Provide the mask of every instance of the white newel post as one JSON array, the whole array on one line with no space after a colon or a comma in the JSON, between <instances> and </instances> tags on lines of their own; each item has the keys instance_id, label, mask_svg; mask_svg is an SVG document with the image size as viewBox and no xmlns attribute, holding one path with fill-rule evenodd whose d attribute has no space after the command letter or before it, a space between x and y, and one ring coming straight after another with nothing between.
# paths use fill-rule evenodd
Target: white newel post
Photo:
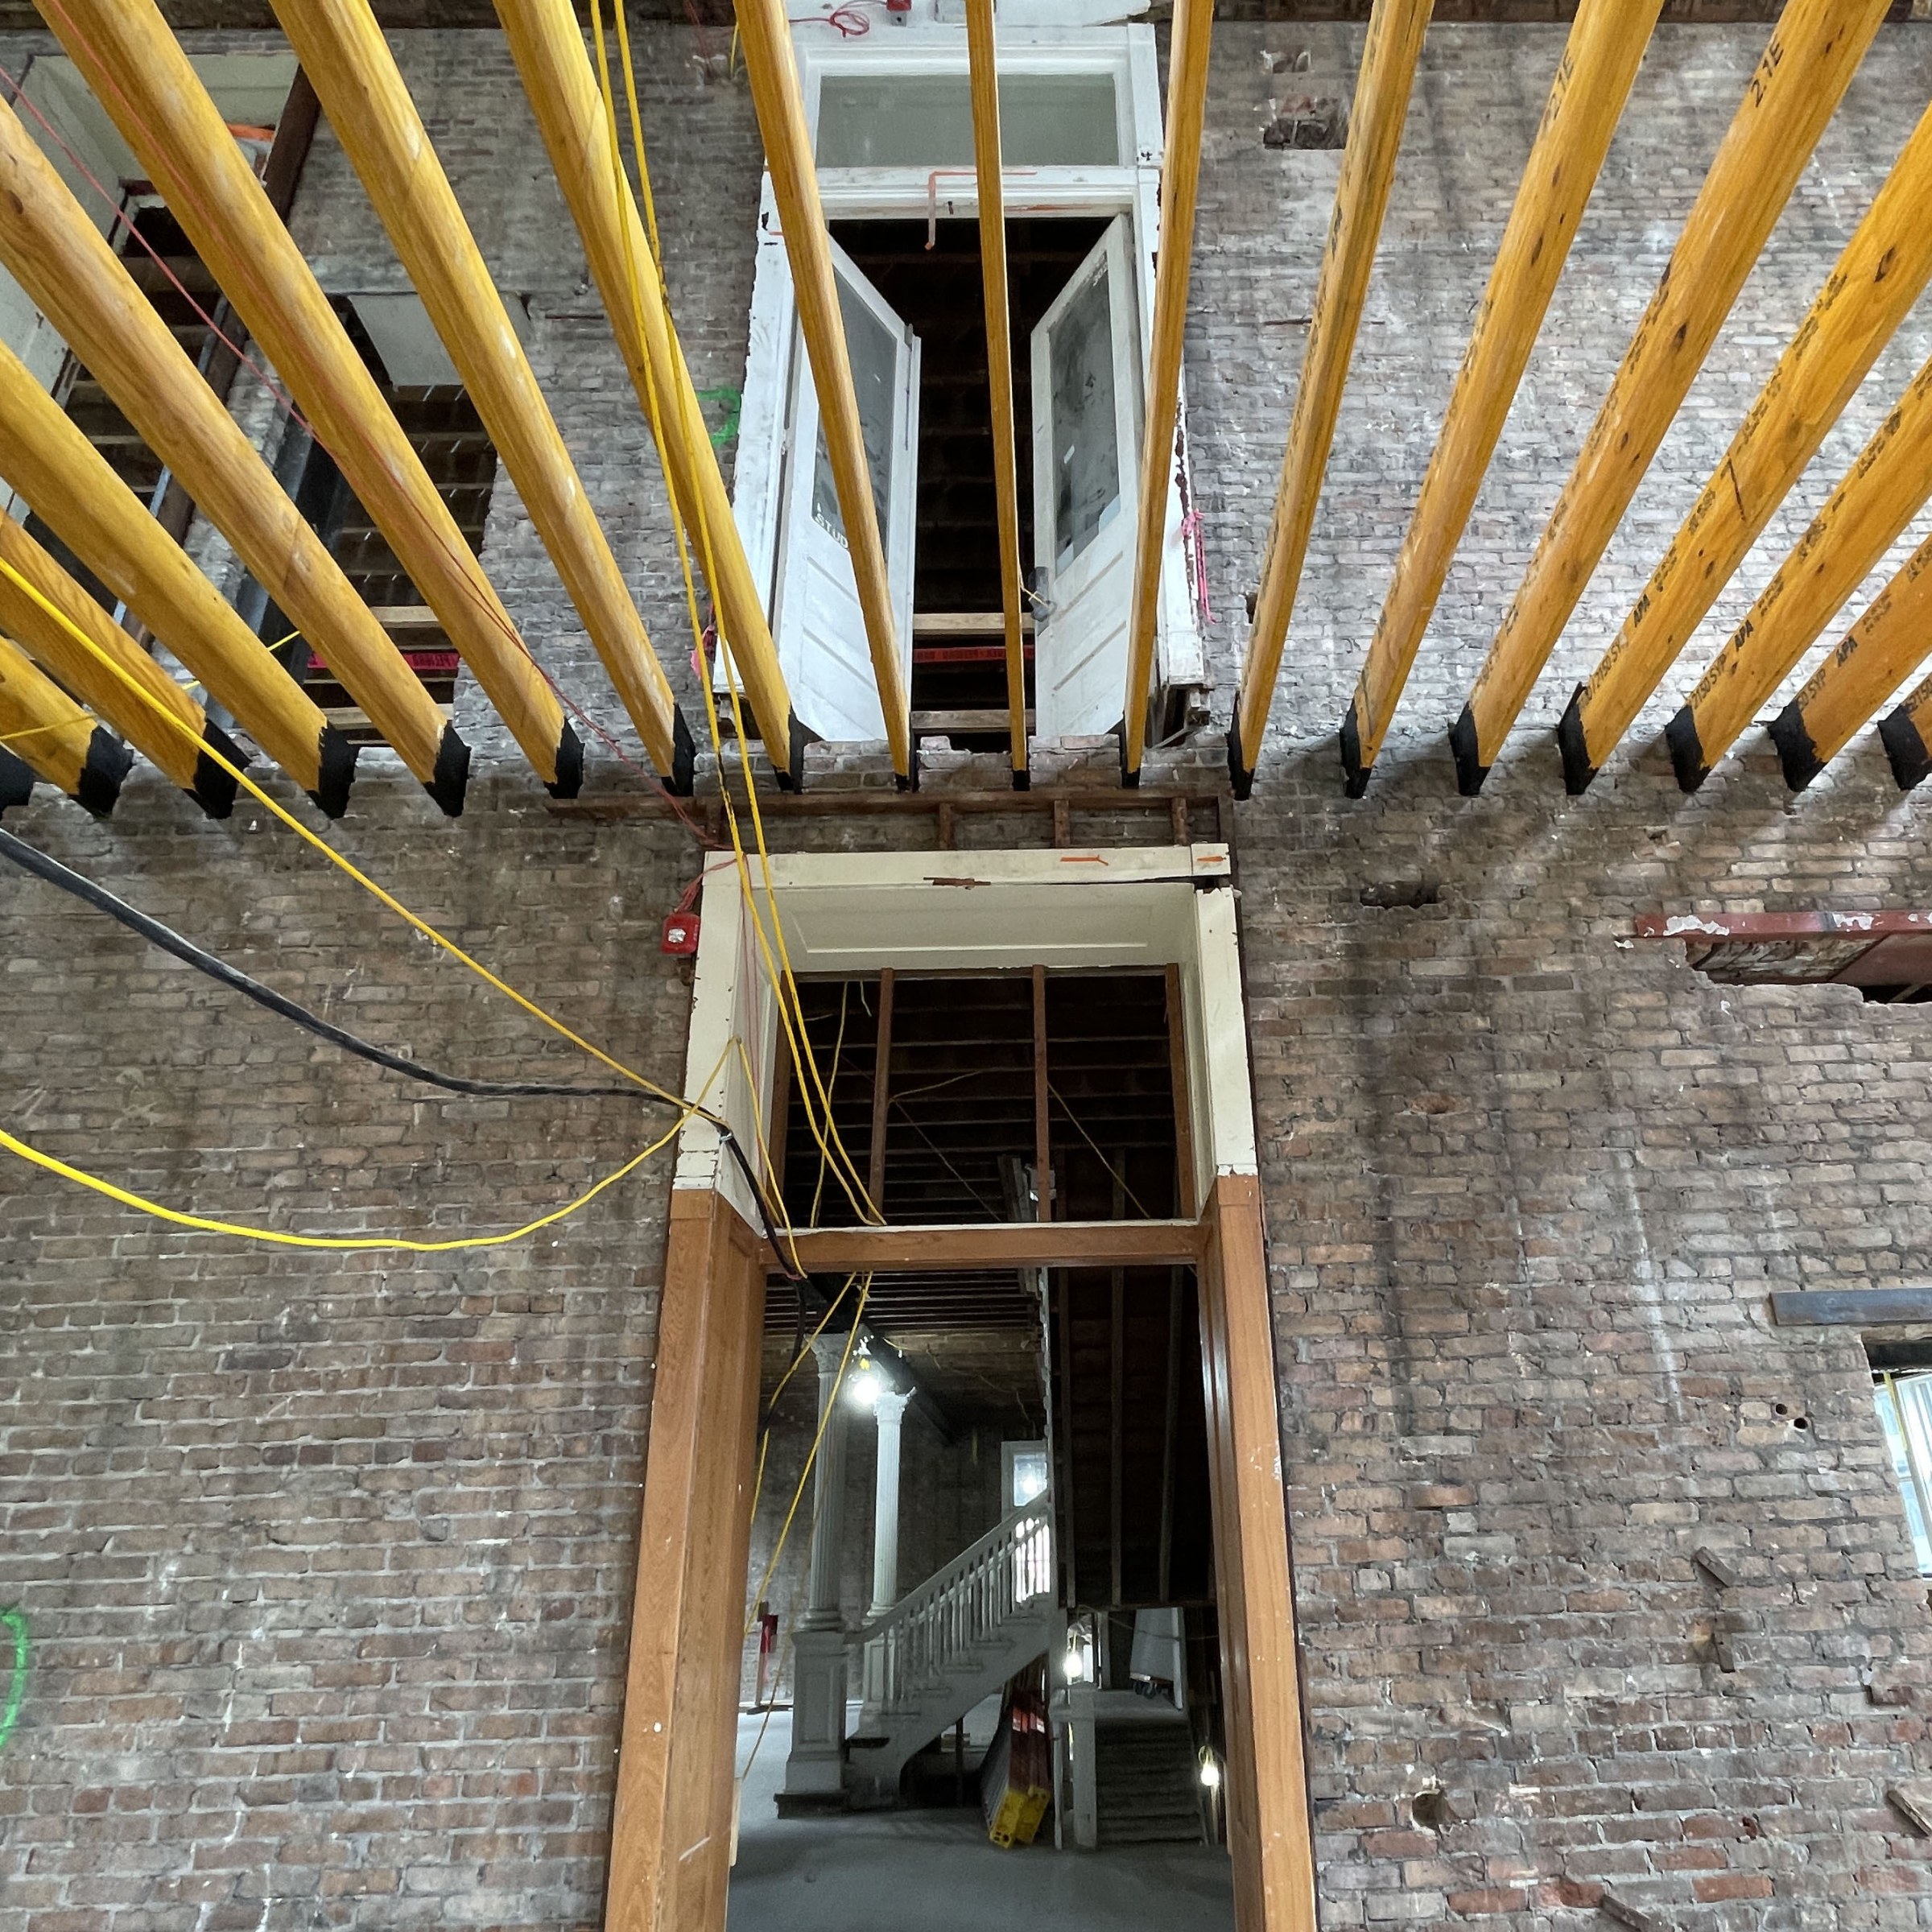
<instances>
[{"instance_id":1,"label":"white newel post","mask_svg":"<svg viewBox=\"0 0 1932 1932\"><path fill-rule=\"evenodd\" d=\"M913 1393L910 1390L882 1392L876 1405L877 1430L872 1597L867 1620L882 1616L898 1601L901 1449L904 1414ZM864 1703L858 1728L867 1735L883 1716L886 1695L885 1639L874 1639L866 1644L864 1659Z\"/></svg>"},{"instance_id":2,"label":"white newel post","mask_svg":"<svg viewBox=\"0 0 1932 1932\"><path fill-rule=\"evenodd\" d=\"M842 1791L848 1671L845 1633L840 1607L840 1579L844 1538L844 1505L847 1467L847 1408L836 1399L840 1372L848 1351L845 1336L827 1335L812 1344L819 1373L819 1414L823 1430L815 1468L815 1513L807 1585L807 1605L795 1637L793 1736L783 1792L784 1797L827 1797Z\"/></svg>"}]
</instances>

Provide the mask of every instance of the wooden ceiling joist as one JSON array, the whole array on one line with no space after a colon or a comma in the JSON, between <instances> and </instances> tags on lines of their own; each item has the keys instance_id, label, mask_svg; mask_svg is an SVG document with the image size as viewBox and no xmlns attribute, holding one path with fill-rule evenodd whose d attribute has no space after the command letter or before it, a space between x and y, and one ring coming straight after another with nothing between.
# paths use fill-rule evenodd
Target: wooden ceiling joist
<instances>
[{"instance_id":1,"label":"wooden ceiling joist","mask_svg":"<svg viewBox=\"0 0 1932 1932\"><path fill-rule=\"evenodd\" d=\"M98 817L110 813L133 758L126 747L49 678L10 640L0 635L0 746Z\"/></svg>"},{"instance_id":2,"label":"wooden ceiling joist","mask_svg":"<svg viewBox=\"0 0 1932 1932\"><path fill-rule=\"evenodd\" d=\"M1348 794L1362 795L1476 497L1658 14L1662 0L1580 0L1468 344L1360 680L1340 736Z\"/></svg>"},{"instance_id":3,"label":"wooden ceiling joist","mask_svg":"<svg viewBox=\"0 0 1932 1932\"><path fill-rule=\"evenodd\" d=\"M9 107L0 106L0 259L196 502L445 813L460 812L469 763L468 749L280 485L247 435L214 395L192 361Z\"/></svg>"},{"instance_id":4,"label":"wooden ceiling joist","mask_svg":"<svg viewBox=\"0 0 1932 1932\"><path fill-rule=\"evenodd\" d=\"M989 383L1012 781L1015 790L1028 789L1030 774L1025 687L1025 653L1011 344L993 0L965 0Z\"/></svg>"},{"instance_id":5,"label":"wooden ceiling joist","mask_svg":"<svg viewBox=\"0 0 1932 1932\"><path fill-rule=\"evenodd\" d=\"M652 426L669 492L716 604L723 638L780 786L795 791L803 782L803 738L774 647L762 601L740 535L692 381L672 324L663 281L630 187L613 167L613 138L581 30L570 0L497 0L497 14L640 404Z\"/></svg>"},{"instance_id":6,"label":"wooden ceiling joist","mask_svg":"<svg viewBox=\"0 0 1932 1932\"><path fill-rule=\"evenodd\" d=\"M572 796L581 784L582 751L557 700L522 643L514 624L436 485L176 39L152 0L46 0L46 17L268 359L541 778L555 796ZM419 699L398 691L402 728L419 738L430 729ZM386 683L414 676L396 659Z\"/></svg>"},{"instance_id":7,"label":"wooden ceiling joist","mask_svg":"<svg viewBox=\"0 0 1932 1932\"><path fill-rule=\"evenodd\" d=\"M346 806L357 753L287 671L16 356L0 346L0 473L101 582L121 600L328 817L340 816ZM69 634L68 642L82 660L89 655ZM160 693L161 701L180 715L176 700ZM127 690L130 704L142 701Z\"/></svg>"},{"instance_id":8,"label":"wooden ceiling joist","mask_svg":"<svg viewBox=\"0 0 1932 1932\"><path fill-rule=\"evenodd\" d=\"M833 266L829 233L819 191L810 132L783 0L736 0L736 19L793 282L799 326L819 407L821 428L853 573L894 770L902 789L916 787L906 681Z\"/></svg>"},{"instance_id":9,"label":"wooden ceiling joist","mask_svg":"<svg viewBox=\"0 0 1932 1932\"><path fill-rule=\"evenodd\" d=\"M1231 778L1236 797L1249 796L1389 198L1417 65L1430 14L1431 0L1377 0L1369 21L1352 108L1335 202L1319 273L1299 386L1265 547L1250 637L1228 743Z\"/></svg>"},{"instance_id":10,"label":"wooden ceiling joist","mask_svg":"<svg viewBox=\"0 0 1932 1932\"><path fill-rule=\"evenodd\" d=\"M1924 215L1932 196L1932 109L1927 109L1712 475L1610 647L1572 699L1558 730L1567 787L1574 795L1587 789L1744 558L1932 275L1932 224Z\"/></svg>"},{"instance_id":11,"label":"wooden ceiling joist","mask_svg":"<svg viewBox=\"0 0 1932 1932\"><path fill-rule=\"evenodd\" d=\"M1451 737L1461 793L1478 792L1571 615L1887 10L1887 0L1790 0L1772 35L1682 229L1663 276L1633 337Z\"/></svg>"},{"instance_id":12,"label":"wooden ceiling joist","mask_svg":"<svg viewBox=\"0 0 1932 1932\"><path fill-rule=\"evenodd\" d=\"M409 91L365 0L277 0L277 14L444 343L617 691L661 776L679 795L691 792L695 745L610 547ZM539 679L539 688L562 721L555 698Z\"/></svg>"},{"instance_id":13,"label":"wooden ceiling joist","mask_svg":"<svg viewBox=\"0 0 1932 1932\"><path fill-rule=\"evenodd\" d=\"M1787 785L1794 791L1803 791L1912 671L1932 653L1932 539L1922 545L1864 612L1850 632L1773 722L1769 733L1779 753ZM1907 748L1906 770L1918 767L1913 783L1924 775L1926 741L1920 737L1915 755ZM1903 718L1911 711L1909 699L1893 716ZM1892 727L1895 734L1913 729L1909 721Z\"/></svg>"},{"instance_id":14,"label":"wooden ceiling joist","mask_svg":"<svg viewBox=\"0 0 1932 1932\"><path fill-rule=\"evenodd\" d=\"M0 514L0 559L31 588L23 590L13 577L0 573L0 630L20 643L28 654L215 818L229 815L237 789L235 778L202 750L210 745L237 764L242 756L194 700L13 517ZM95 648L92 653L76 640L70 625L81 631ZM186 733L171 729L155 707L179 720ZM130 679L145 696L129 689Z\"/></svg>"},{"instance_id":15,"label":"wooden ceiling joist","mask_svg":"<svg viewBox=\"0 0 1932 1932\"><path fill-rule=\"evenodd\" d=\"M1137 786L1146 743L1168 507L1176 473L1176 434L1187 299L1200 170L1215 0L1176 0L1173 16L1150 362L1146 386L1121 751L1122 782Z\"/></svg>"},{"instance_id":16,"label":"wooden ceiling joist","mask_svg":"<svg viewBox=\"0 0 1932 1932\"><path fill-rule=\"evenodd\" d=\"M1666 736L1681 787L1694 791L1932 494L1932 361L1927 362L1764 590L1669 726Z\"/></svg>"}]
</instances>

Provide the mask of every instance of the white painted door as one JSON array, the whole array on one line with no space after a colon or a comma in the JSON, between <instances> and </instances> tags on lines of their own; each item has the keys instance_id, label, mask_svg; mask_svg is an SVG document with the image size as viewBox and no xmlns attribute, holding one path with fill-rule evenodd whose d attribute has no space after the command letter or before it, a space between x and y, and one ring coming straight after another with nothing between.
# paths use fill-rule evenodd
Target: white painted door
<instances>
[{"instance_id":1,"label":"white painted door","mask_svg":"<svg viewBox=\"0 0 1932 1932\"><path fill-rule=\"evenodd\" d=\"M808 361L795 331L794 409L788 443L774 625L774 640L799 722L818 737L836 741L884 739L885 722ZM910 689L920 353L919 340L836 243L832 252L865 452L886 561L906 686Z\"/></svg>"},{"instance_id":2,"label":"white painted door","mask_svg":"<svg viewBox=\"0 0 1932 1932\"><path fill-rule=\"evenodd\" d=\"M1122 719L1131 597L1140 413L1138 345L1127 217L1117 217L1036 328L1032 337L1036 553L1042 605L1036 606L1035 675L1038 735L1046 740L1109 731Z\"/></svg>"}]
</instances>

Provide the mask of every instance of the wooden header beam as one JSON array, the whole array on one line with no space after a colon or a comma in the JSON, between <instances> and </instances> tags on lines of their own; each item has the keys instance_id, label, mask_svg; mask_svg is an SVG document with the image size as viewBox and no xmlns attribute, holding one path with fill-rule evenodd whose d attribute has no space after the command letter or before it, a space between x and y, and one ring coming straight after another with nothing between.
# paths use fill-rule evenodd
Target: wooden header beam
<instances>
[{"instance_id":1,"label":"wooden header beam","mask_svg":"<svg viewBox=\"0 0 1932 1932\"><path fill-rule=\"evenodd\" d=\"M1769 1300L1773 1322L1780 1327L1839 1326L1864 1327L1932 1323L1932 1287L1868 1290L1814 1290L1772 1292Z\"/></svg>"},{"instance_id":2,"label":"wooden header beam","mask_svg":"<svg viewBox=\"0 0 1932 1932\"><path fill-rule=\"evenodd\" d=\"M786 1257L795 1248L799 1264L813 1274L857 1272L940 1273L966 1269L1015 1269L1194 1265L1199 1257L1201 1234L1196 1222L1179 1220L1077 1222L1048 1220L916 1227L871 1226L794 1230L786 1241Z\"/></svg>"},{"instance_id":3,"label":"wooden header beam","mask_svg":"<svg viewBox=\"0 0 1932 1932\"><path fill-rule=\"evenodd\" d=\"M192 497L447 815L460 812L469 758L464 745L285 492L245 431L215 397L168 327L8 106L0 105L0 258Z\"/></svg>"},{"instance_id":4,"label":"wooden header beam","mask_svg":"<svg viewBox=\"0 0 1932 1932\"><path fill-rule=\"evenodd\" d=\"M1932 224L1924 216L1932 196L1932 109L1922 118L1691 511L1650 576L1645 589L1587 681L1579 687L1558 729L1567 790L1575 795L1586 790L1729 580L1932 275Z\"/></svg>"},{"instance_id":5,"label":"wooden header beam","mask_svg":"<svg viewBox=\"0 0 1932 1932\"><path fill-rule=\"evenodd\" d=\"M1175 0L1172 25L1164 158L1159 200L1159 229L1138 494L1121 753L1122 782L1138 784L1145 746L1154 666L1167 509L1177 468L1176 431L1212 34L1214 0Z\"/></svg>"},{"instance_id":6,"label":"wooden header beam","mask_svg":"<svg viewBox=\"0 0 1932 1932\"><path fill-rule=\"evenodd\" d=\"M900 654L882 539L872 487L832 261L829 233L819 191L810 134L783 0L735 0L740 37L791 269L798 316L820 411L821 426L861 606L894 770L902 788L917 786L910 729L910 703Z\"/></svg>"},{"instance_id":7,"label":"wooden header beam","mask_svg":"<svg viewBox=\"0 0 1932 1932\"><path fill-rule=\"evenodd\" d=\"M1772 724L1769 733L1779 753L1787 786L1794 791L1803 791L1912 671L1932 653L1932 539L1922 544L1865 610L1851 631ZM1923 776L1926 742L1922 738L1913 759ZM1910 699L1893 717L1909 710Z\"/></svg>"},{"instance_id":8,"label":"wooden header beam","mask_svg":"<svg viewBox=\"0 0 1932 1932\"><path fill-rule=\"evenodd\" d=\"M1689 214L1659 284L1634 333L1451 737L1462 795L1476 795L1562 634L1843 93L1888 10L1887 0L1789 0Z\"/></svg>"},{"instance_id":9,"label":"wooden header beam","mask_svg":"<svg viewBox=\"0 0 1932 1932\"><path fill-rule=\"evenodd\" d=\"M0 514L0 557L45 603L0 573L0 626L43 667L215 818L229 816L237 790L235 779L198 748L208 744L238 765L244 756L206 716L202 707L44 550L14 518ZM73 638L70 623L153 702L147 702ZM154 708L157 705L187 728L187 735L171 729Z\"/></svg>"},{"instance_id":10,"label":"wooden header beam","mask_svg":"<svg viewBox=\"0 0 1932 1932\"><path fill-rule=\"evenodd\" d=\"M1680 786L1693 792L1904 530L1932 492L1932 361L1927 362L1765 588L1666 730Z\"/></svg>"},{"instance_id":11,"label":"wooden header beam","mask_svg":"<svg viewBox=\"0 0 1932 1932\"><path fill-rule=\"evenodd\" d=\"M1229 771L1236 798L1250 795L1389 195L1411 92L1433 0L1374 0L1357 79L1334 209L1319 270L1295 406L1266 542L1253 619L1233 720L1228 735Z\"/></svg>"},{"instance_id":12,"label":"wooden header beam","mask_svg":"<svg viewBox=\"0 0 1932 1932\"><path fill-rule=\"evenodd\" d=\"M6 638L0 635L0 746L97 816L105 817L112 811L133 755Z\"/></svg>"},{"instance_id":13,"label":"wooden header beam","mask_svg":"<svg viewBox=\"0 0 1932 1932\"><path fill-rule=\"evenodd\" d=\"M658 772L674 793L690 794L696 747L620 568L422 120L366 0L275 0L277 14L452 358L611 681ZM520 648L516 659L563 729L561 706Z\"/></svg>"},{"instance_id":14,"label":"wooden header beam","mask_svg":"<svg viewBox=\"0 0 1932 1932\"><path fill-rule=\"evenodd\" d=\"M89 440L12 353L0 346L0 473L27 499L52 529L330 818L345 810L357 753L114 470ZM30 567L10 565L40 589ZM42 590L59 609L65 605L50 588ZM77 660L89 655L68 637ZM200 737L213 743L204 723ZM127 691L130 704L142 701Z\"/></svg>"},{"instance_id":15,"label":"wooden header beam","mask_svg":"<svg viewBox=\"0 0 1932 1932\"><path fill-rule=\"evenodd\" d=\"M717 606L722 636L781 787L795 791L803 782L803 741L770 635L762 595L751 571L687 365L676 338L663 279L628 182L615 166L615 142L571 0L497 0L496 10L641 407L652 427L674 513L688 533Z\"/></svg>"},{"instance_id":16,"label":"wooden header beam","mask_svg":"<svg viewBox=\"0 0 1932 1932\"><path fill-rule=\"evenodd\" d=\"M1581 0L1492 270L1355 695L1340 733L1348 795L1362 796L1463 531L1658 14L1662 0Z\"/></svg>"},{"instance_id":17,"label":"wooden header beam","mask_svg":"<svg viewBox=\"0 0 1932 1932\"><path fill-rule=\"evenodd\" d=\"M1015 790L1030 786L1024 651L1011 341L993 0L965 0L989 379L1012 779Z\"/></svg>"},{"instance_id":18,"label":"wooden header beam","mask_svg":"<svg viewBox=\"0 0 1932 1932\"><path fill-rule=\"evenodd\" d=\"M39 0L45 16L279 375L544 782L559 796L581 786L581 747L462 533L188 59L153 0ZM376 650L373 620L355 620L342 600L355 597L345 579L325 610L297 611L258 567L256 572L433 793L442 719L393 649ZM188 491L219 524L223 514L144 427ZM211 423L212 390L192 414ZM349 641L342 665L328 625Z\"/></svg>"}]
</instances>

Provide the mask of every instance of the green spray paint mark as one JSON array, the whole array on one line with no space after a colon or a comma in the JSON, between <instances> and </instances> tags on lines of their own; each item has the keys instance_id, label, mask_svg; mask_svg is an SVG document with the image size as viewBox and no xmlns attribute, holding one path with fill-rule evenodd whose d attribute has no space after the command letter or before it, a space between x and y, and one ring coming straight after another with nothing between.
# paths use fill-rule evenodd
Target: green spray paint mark
<instances>
[{"instance_id":1,"label":"green spray paint mark","mask_svg":"<svg viewBox=\"0 0 1932 1932\"><path fill-rule=\"evenodd\" d=\"M738 388L729 386L696 390L700 402L717 406L726 411L724 420L709 436L715 448L720 448L737 436L739 427L742 401L741 392Z\"/></svg>"},{"instance_id":2,"label":"green spray paint mark","mask_svg":"<svg viewBox=\"0 0 1932 1932\"><path fill-rule=\"evenodd\" d=\"M0 1750L4 1748L16 1727L24 1696L29 1650L27 1624L23 1612L16 1607L0 1612L0 1626L11 1631L13 1640L13 1659L11 1678L3 1706L0 1706Z\"/></svg>"}]
</instances>

